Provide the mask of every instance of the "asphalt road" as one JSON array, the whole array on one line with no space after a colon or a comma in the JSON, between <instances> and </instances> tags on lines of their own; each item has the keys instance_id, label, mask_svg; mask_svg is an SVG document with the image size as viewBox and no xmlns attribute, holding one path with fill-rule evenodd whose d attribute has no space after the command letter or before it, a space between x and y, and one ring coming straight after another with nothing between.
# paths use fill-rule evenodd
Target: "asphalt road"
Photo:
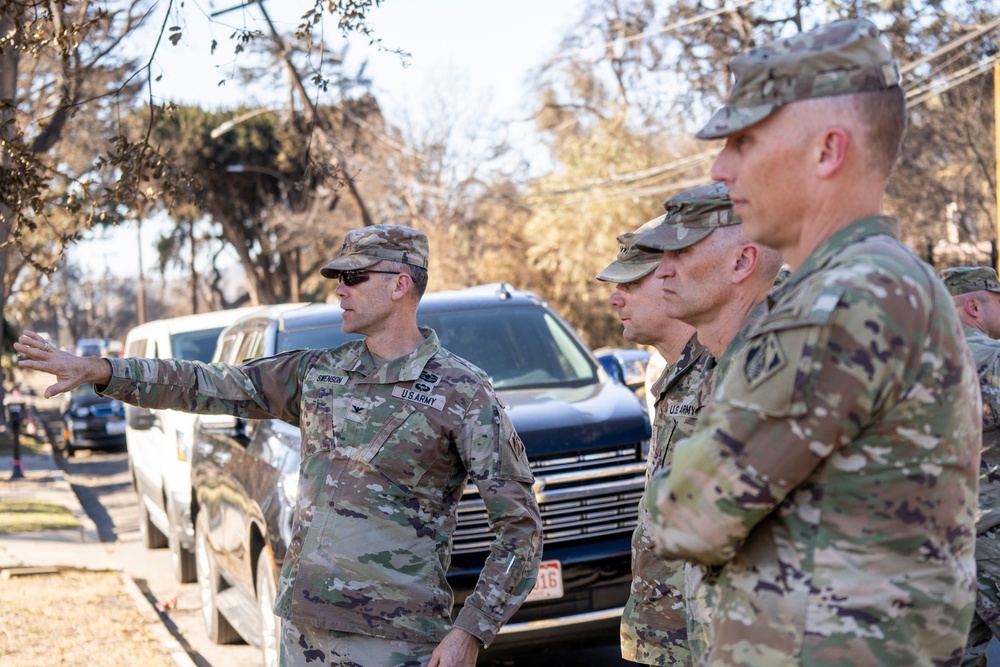
<instances>
[{"instance_id":1,"label":"asphalt road","mask_svg":"<svg viewBox=\"0 0 1000 667\"><path fill-rule=\"evenodd\" d=\"M65 458L57 441L54 455L57 463L65 472L84 509L94 522L102 542L108 544L116 563L135 580L152 603L170 607L163 615L168 628L178 639L199 667L225 667L260 664L260 654L257 648L245 644L220 646L209 641L204 630L197 584L179 584L173 577L168 550L147 550L141 545L139 529L138 498L131 484L126 453L119 451L81 451L71 458ZM562 646L532 650L529 655L489 650L481 653L480 667L621 667L634 664L621 660L617 641L589 648L573 648Z\"/></svg>"}]
</instances>

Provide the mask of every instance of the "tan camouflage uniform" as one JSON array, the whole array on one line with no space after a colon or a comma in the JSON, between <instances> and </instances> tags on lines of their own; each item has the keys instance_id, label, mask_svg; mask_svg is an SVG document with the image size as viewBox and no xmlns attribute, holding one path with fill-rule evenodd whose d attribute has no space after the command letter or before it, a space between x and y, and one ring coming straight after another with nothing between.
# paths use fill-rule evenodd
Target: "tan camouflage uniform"
<instances>
[{"instance_id":1,"label":"tan camouflage uniform","mask_svg":"<svg viewBox=\"0 0 1000 667\"><path fill-rule=\"evenodd\" d=\"M440 643L452 626L453 593L446 579L459 499L468 479L477 486L496 536L478 582L453 624L489 645L533 587L541 552L541 524L526 453L485 373L442 348L434 331L422 328L423 343L407 355L379 364L364 341L350 342L336 349L295 351L234 366L147 359L112 359L112 379L103 392L135 405L254 419L277 418L300 427L302 437L297 500L291 538L278 585L275 613L283 618L283 637L295 636L287 624L330 630L330 642L341 632L425 645ZM348 232L340 256L320 271L330 279L388 260L426 269L427 237L420 231L396 225L376 225ZM283 640L282 661L293 659L286 651L308 649ZM319 656L303 653L294 660L315 661Z\"/></svg>"},{"instance_id":2,"label":"tan camouflage uniform","mask_svg":"<svg viewBox=\"0 0 1000 667\"><path fill-rule=\"evenodd\" d=\"M985 652L992 638L1000 635L1000 535L1000 341L991 338L978 328L966 326L964 332L977 370L982 399L982 454L979 473L979 517L977 521L976 559L978 591L976 607L963 662L966 666L986 665ZM959 267L943 271L941 276L952 295L958 295L981 290L1000 293L1000 282L994 269L982 267Z\"/></svg>"},{"instance_id":3,"label":"tan camouflage uniform","mask_svg":"<svg viewBox=\"0 0 1000 667\"><path fill-rule=\"evenodd\" d=\"M642 664L659 665L691 665L684 583L684 561L664 559L657 555L651 533L652 527L644 495L639 507L639 521L632 538L632 564L633 578L630 597L624 609L621 628L622 658ZM691 434L699 411L707 401L706 366L711 364L711 355L693 336L683 350L676 364L667 367L651 389L656 401L651 446L647 462L647 481L660 470L669 469L673 456L673 444Z\"/></svg>"},{"instance_id":4,"label":"tan camouflage uniform","mask_svg":"<svg viewBox=\"0 0 1000 667\"><path fill-rule=\"evenodd\" d=\"M451 625L452 592L445 579L458 502L468 476L481 492L496 538L474 594L468 598L454 624L489 644L532 587L541 549L538 511L531 489L532 477L523 446L483 372L442 349L434 332L424 328L425 342L411 354L378 367L361 340L334 349L299 351L229 366L146 359L112 359L113 379L103 393L132 404L254 419L278 418L302 429L299 492L291 540L280 577L275 613L296 623L399 640L439 642Z\"/></svg>"},{"instance_id":5,"label":"tan camouflage uniform","mask_svg":"<svg viewBox=\"0 0 1000 667\"><path fill-rule=\"evenodd\" d=\"M694 659L698 665L957 665L974 606L974 515L979 443L979 394L973 368L946 291L933 273L893 237L894 221L870 217L829 237L769 298L761 317L729 347L739 351L716 369L712 402L699 419L695 435L676 445L671 475L651 480L649 497L657 544L663 556L687 558L708 567L704 585L710 588L712 644Z\"/></svg>"},{"instance_id":6,"label":"tan camouflage uniform","mask_svg":"<svg viewBox=\"0 0 1000 667\"><path fill-rule=\"evenodd\" d=\"M621 628L622 658L643 664L658 665L691 665L690 643L703 636L704 625L693 628L688 611L692 603L685 600L685 562L678 560L666 560L656 554L645 492L639 506L639 520L632 539L632 583L630 596L623 613ZM656 270L665 249L676 250L689 247L706 238L717 228L739 224L724 184L718 183L682 191L665 202L666 214L648 222L634 232L619 236L620 251L617 259L596 277L600 280L627 282L636 280ZM650 391L655 399L651 447L647 461L647 481L660 471L670 469L674 444L691 433L700 410L707 403L709 379L714 362L706 348L693 336L687 342L675 364L666 368ZM698 611L704 617L704 606Z\"/></svg>"},{"instance_id":7,"label":"tan camouflage uniform","mask_svg":"<svg viewBox=\"0 0 1000 667\"><path fill-rule=\"evenodd\" d=\"M1000 342L990 338L976 328L965 327L964 331L978 371L983 402L982 414L983 432L983 446L979 482L979 519L977 523L976 557L978 590L976 614L973 618L969 649L964 665L987 664L979 661L993 636L1000 636L1000 548L1000 426Z\"/></svg>"}]
</instances>

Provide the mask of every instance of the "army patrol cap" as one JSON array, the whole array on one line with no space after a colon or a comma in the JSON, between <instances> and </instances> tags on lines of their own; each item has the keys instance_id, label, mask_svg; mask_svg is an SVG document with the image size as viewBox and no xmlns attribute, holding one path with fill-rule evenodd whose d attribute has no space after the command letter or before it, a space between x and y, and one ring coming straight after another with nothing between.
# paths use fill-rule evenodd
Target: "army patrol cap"
<instances>
[{"instance_id":1,"label":"army patrol cap","mask_svg":"<svg viewBox=\"0 0 1000 667\"><path fill-rule=\"evenodd\" d=\"M949 292L954 296L977 291L987 291L1000 293L1000 281L996 270L988 267L958 267L942 270L939 274Z\"/></svg>"},{"instance_id":2,"label":"army patrol cap","mask_svg":"<svg viewBox=\"0 0 1000 667\"><path fill-rule=\"evenodd\" d=\"M346 236L339 256L321 269L321 275L327 278L336 279L341 272L357 270L372 266L383 260L397 262L426 269L428 265L429 246L427 236L419 230L397 225L373 225L348 232Z\"/></svg>"},{"instance_id":3,"label":"army patrol cap","mask_svg":"<svg viewBox=\"0 0 1000 667\"><path fill-rule=\"evenodd\" d=\"M735 57L730 64L735 80L726 103L695 136L700 139L722 138L760 122L786 103L813 98L887 89L900 85L900 77L895 61L881 40L876 26L867 18L834 22L794 36L773 41L752 49Z\"/></svg>"},{"instance_id":4,"label":"army patrol cap","mask_svg":"<svg viewBox=\"0 0 1000 667\"><path fill-rule=\"evenodd\" d=\"M742 221L733 209L727 186L722 182L685 190L665 201L666 215L659 219L661 223L648 231L634 244L640 249L650 251L676 250L689 247L702 240L712 233L716 228L741 224Z\"/></svg>"},{"instance_id":5,"label":"army patrol cap","mask_svg":"<svg viewBox=\"0 0 1000 667\"><path fill-rule=\"evenodd\" d=\"M643 225L635 231L622 234L616 237L619 244L619 252L616 260L611 263L596 276L596 280L623 284L638 280L653 272L657 267L662 257L662 251L648 251L636 247L636 242L645 232L659 224L664 216L659 216Z\"/></svg>"}]
</instances>

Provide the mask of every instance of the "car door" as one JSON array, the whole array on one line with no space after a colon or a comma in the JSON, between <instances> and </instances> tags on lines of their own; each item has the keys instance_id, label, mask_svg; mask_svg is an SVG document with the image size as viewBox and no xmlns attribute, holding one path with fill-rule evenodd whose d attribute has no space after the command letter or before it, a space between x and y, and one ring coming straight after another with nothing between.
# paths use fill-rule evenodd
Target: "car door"
<instances>
[{"instance_id":1,"label":"car door","mask_svg":"<svg viewBox=\"0 0 1000 667\"><path fill-rule=\"evenodd\" d=\"M162 509L162 488L158 465L159 453L155 450L163 440L162 424L156 417L154 411L133 406L126 406L126 433L127 447L137 490L142 502L151 505L150 509ZM149 330L145 335L129 342L125 352L128 357L154 358L158 356L158 346L155 332Z\"/></svg>"},{"instance_id":2,"label":"car door","mask_svg":"<svg viewBox=\"0 0 1000 667\"><path fill-rule=\"evenodd\" d=\"M253 567L249 536L249 518L254 511L254 499L243 482L246 469L253 466L253 461L248 460L247 447L257 429L258 421L238 419L233 431L218 439L212 455L219 465L217 484L222 525L222 552L223 568L229 573L232 583L253 589ZM263 321L256 321L245 331L230 363L238 363L246 359L257 358L263 355Z\"/></svg>"},{"instance_id":3,"label":"car door","mask_svg":"<svg viewBox=\"0 0 1000 667\"><path fill-rule=\"evenodd\" d=\"M208 529L208 543L220 564L228 563L230 542L225 530L225 504L233 502L224 498L227 492L225 481L226 469L232 454L234 441L244 437L242 431L242 421L228 415L200 415L197 421L192 457L191 483L198 505L198 512L206 517ZM221 337L218 354L215 360L230 363L235 359L247 333L242 330L230 330ZM224 570L229 568L223 565Z\"/></svg>"}]
</instances>

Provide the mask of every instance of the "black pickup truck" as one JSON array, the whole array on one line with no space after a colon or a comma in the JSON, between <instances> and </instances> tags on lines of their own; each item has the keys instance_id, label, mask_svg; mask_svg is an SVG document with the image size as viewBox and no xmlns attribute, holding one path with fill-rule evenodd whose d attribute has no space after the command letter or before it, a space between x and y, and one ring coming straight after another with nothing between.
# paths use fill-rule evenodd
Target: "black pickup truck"
<instances>
[{"instance_id":1,"label":"black pickup truck","mask_svg":"<svg viewBox=\"0 0 1000 667\"><path fill-rule=\"evenodd\" d=\"M527 449L536 481L534 487L544 523L543 562L534 591L493 644L524 647L560 642L615 637L630 587L630 541L642 492L650 427L643 405L628 387L612 380L574 330L539 297L498 284L424 295L418 310L418 323L435 329L444 347L486 371ZM299 429L279 421L245 421L223 416L201 416L196 426L192 456L192 515L195 523L197 572L209 637L222 644L242 638L263 648L265 664L277 665L278 626L270 610L291 527L299 460ZM340 307L329 303L275 307L244 317L221 334L215 360L233 363L290 350L335 347L352 338L341 331ZM471 593L493 536L475 486L468 486L460 504L449 575L457 606Z\"/></svg>"}]
</instances>

